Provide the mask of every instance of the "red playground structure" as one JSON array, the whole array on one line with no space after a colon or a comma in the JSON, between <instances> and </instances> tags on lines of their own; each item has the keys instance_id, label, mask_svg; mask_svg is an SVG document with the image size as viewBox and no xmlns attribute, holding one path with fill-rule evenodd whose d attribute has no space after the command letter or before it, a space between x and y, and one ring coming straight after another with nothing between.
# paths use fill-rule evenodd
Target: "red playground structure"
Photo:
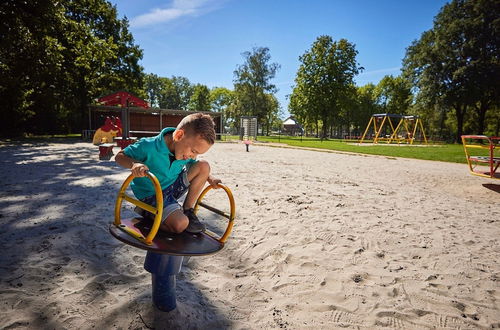
<instances>
[{"instance_id":1,"label":"red playground structure","mask_svg":"<svg viewBox=\"0 0 500 330\"><path fill-rule=\"evenodd\" d=\"M129 136L130 126L129 114L128 107L136 107L149 108L149 103L125 91L120 91L115 93L107 95L97 99L97 102L106 106L118 106L122 108L121 119L117 117L106 117L104 125L97 129L93 138L93 144L98 145L99 147L99 160L109 160L113 155L114 141L122 149L130 144L134 143L136 139Z\"/></svg>"},{"instance_id":2,"label":"red playground structure","mask_svg":"<svg viewBox=\"0 0 500 330\"><path fill-rule=\"evenodd\" d=\"M150 107L149 103L127 92L123 91L119 91L114 93L101 97L97 99L97 103L107 106L135 107L149 108Z\"/></svg>"}]
</instances>

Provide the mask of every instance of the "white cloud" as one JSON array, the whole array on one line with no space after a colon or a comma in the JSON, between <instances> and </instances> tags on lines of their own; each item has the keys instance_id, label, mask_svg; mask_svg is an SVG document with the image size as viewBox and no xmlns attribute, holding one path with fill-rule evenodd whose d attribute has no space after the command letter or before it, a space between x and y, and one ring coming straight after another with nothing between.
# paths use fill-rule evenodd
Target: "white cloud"
<instances>
[{"instance_id":1,"label":"white cloud","mask_svg":"<svg viewBox=\"0 0 500 330\"><path fill-rule=\"evenodd\" d=\"M174 0L168 8L154 8L148 13L137 16L131 19L130 25L134 27L138 27L162 23L166 23L185 16L197 16L213 10L216 6L216 1L212 0Z\"/></svg>"}]
</instances>

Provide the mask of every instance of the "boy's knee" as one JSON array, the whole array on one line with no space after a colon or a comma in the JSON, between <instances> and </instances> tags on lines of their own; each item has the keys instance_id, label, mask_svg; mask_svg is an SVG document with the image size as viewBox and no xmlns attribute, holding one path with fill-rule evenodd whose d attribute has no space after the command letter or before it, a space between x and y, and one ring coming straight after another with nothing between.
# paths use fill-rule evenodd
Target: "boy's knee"
<instances>
[{"instance_id":1,"label":"boy's knee","mask_svg":"<svg viewBox=\"0 0 500 330\"><path fill-rule=\"evenodd\" d=\"M176 217L172 219L169 219L165 222L161 224L160 229L161 229L168 232L178 233L182 233L187 227L189 223L189 221L187 217L183 215L182 216Z\"/></svg>"},{"instance_id":2,"label":"boy's knee","mask_svg":"<svg viewBox=\"0 0 500 330\"><path fill-rule=\"evenodd\" d=\"M198 166L200 167L200 171L203 173L210 173L210 164L205 160L201 160L199 161L198 162Z\"/></svg>"},{"instance_id":3,"label":"boy's knee","mask_svg":"<svg viewBox=\"0 0 500 330\"><path fill-rule=\"evenodd\" d=\"M184 216L174 223L172 225L172 231L176 233L182 233L187 227L189 223L188 217Z\"/></svg>"},{"instance_id":4,"label":"boy's knee","mask_svg":"<svg viewBox=\"0 0 500 330\"><path fill-rule=\"evenodd\" d=\"M196 165L197 166L200 173L203 174L209 174L210 172L210 166L208 162L204 160L201 160L197 162Z\"/></svg>"}]
</instances>

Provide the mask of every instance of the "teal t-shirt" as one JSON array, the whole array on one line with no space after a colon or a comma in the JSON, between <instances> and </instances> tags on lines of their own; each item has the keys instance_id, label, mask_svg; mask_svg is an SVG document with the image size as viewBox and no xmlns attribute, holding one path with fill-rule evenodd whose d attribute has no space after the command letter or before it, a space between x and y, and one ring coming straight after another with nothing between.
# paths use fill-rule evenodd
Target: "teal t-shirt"
<instances>
[{"instance_id":1,"label":"teal t-shirt","mask_svg":"<svg viewBox=\"0 0 500 330\"><path fill-rule=\"evenodd\" d=\"M128 146L123 150L124 154L129 157L141 162L147 166L150 170L158 179L163 190L175 182L177 178L187 164L195 162L193 159L183 160L175 160L171 162L170 158L174 159L174 155L168 148L164 139L165 134L175 131L175 128L167 127L162 130L159 135L153 137L143 138L135 143ZM150 180L145 176L140 178L134 178L131 187L134 194L138 199L141 199L155 194L154 186Z\"/></svg>"}]
</instances>

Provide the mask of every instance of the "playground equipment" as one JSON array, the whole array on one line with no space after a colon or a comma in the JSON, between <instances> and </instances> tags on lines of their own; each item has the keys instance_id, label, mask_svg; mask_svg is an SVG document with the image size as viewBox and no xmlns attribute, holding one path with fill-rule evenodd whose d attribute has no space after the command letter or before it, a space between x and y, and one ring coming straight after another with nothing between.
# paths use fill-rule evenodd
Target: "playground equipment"
<instances>
[{"instance_id":1,"label":"playground equipment","mask_svg":"<svg viewBox=\"0 0 500 330\"><path fill-rule=\"evenodd\" d=\"M253 140L257 140L257 127L258 129L257 117L253 116L244 116L240 117L240 140L248 140L253 137Z\"/></svg>"},{"instance_id":2,"label":"playground equipment","mask_svg":"<svg viewBox=\"0 0 500 330\"><path fill-rule=\"evenodd\" d=\"M163 209L163 197L161 187L156 177L148 171L147 176L155 187L157 208L144 203L126 194L126 189L135 176L131 175L124 181L119 191L115 206L115 218L109 229L110 233L116 238L124 243L147 251L144 268L152 274L152 281L153 301L157 308L163 311L170 311L176 308L175 277L180 271L184 257L209 255L217 252L222 249L232 230L235 214L235 203L231 190L224 185L218 184L226 194L229 202L229 210L225 211L205 203L204 199L213 186L207 186L200 195L194 208L196 214L202 207L213 213L223 216L229 220L228 224L223 234L219 237L214 233L208 230L198 234L192 234L185 232L177 234L159 231ZM154 214L154 221L143 218L121 219L121 212L123 199L141 208Z\"/></svg>"},{"instance_id":3,"label":"playground equipment","mask_svg":"<svg viewBox=\"0 0 500 330\"><path fill-rule=\"evenodd\" d=\"M500 146L500 137L489 137L482 135L462 135L461 137L467 162L468 164L470 173L478 176L497 179L500 179L500 174L496 172L500 165L500 156L497 152ZM483 166L487 166L489 170L485 171ZM477 167L482 165L483 169Z\"/></svg>"},{"instance_id":4,"label":"playground equipment","mask_svg":"<svg viewBox=\"0 0 500 330\"><path fill-rule=\"evenodd\" d=\"M249 146L251 143L251 141L247 139L246 139L242 142L245 144L246 148L246 152L249 152Z\"/></svg>"},{"instance_id":5,"label":"playground equipment","mask_svg":"<svg viewBox=\"0 0 500 330\"><path fill-rule=\"evenodd\" d=\"M123 149L136 141L136 137L129 137L128 130L129 121L128 114L121 115L124 118L125 128L122 127L122 122L119 117L106 117L104 125L97 129L93 138L93 144L99 146L99 160L109 160L113 155L113 148L117 146Z\"/></svg>"},{"instance_id":6,"label":"playground equipment","mask_svg":"<svg viewBox=\"0 0 500 330\"><path fill-rule=\"evenodd\" d=\"M371 126L373 126L373 143L376 144L380 141L385 141L388 143L396 142L399 144L404 142L411 145L415 142L415 137L420 133L425 144L428 144L424 129L420 117L417 115L405 115L384 113L382 114L373 114L359 142L359 143L363 143Z\"/></svg>"},{"instance_id":7,"label":"playground equipment","mask_svg":"<svg viewBox=\"0 0 500 330\"><path fill-rule=\"evenodd\" d=\"M94 145L99 145L99 160L109 160L113 155L114 142L116 141L116 145L122 149L135 142L136 138L132 138L129 136L130 128L130 121L129 106L137 106L145 109L149 108L149 104L145 101L125 91L120 91L98 98L96 101L101 104L107 106L121 106L121 121L119 117L106 118L104 125L97 129L92 140ZM91 127L90 122L88 127Z\"/></svg>"},{"instance_id":8,"label":"playground equipment","mask_svg":"<svg viewBox=\"0 0 500 330\"><path fill-rule=\"evenodd\" d=\"M117 117L106 117L104 125L97 129L93 137L93 145L99 145L104 143L113 142L115 137L122 135L122 129L121 120Z\"/></svg>"}]
</instances>

